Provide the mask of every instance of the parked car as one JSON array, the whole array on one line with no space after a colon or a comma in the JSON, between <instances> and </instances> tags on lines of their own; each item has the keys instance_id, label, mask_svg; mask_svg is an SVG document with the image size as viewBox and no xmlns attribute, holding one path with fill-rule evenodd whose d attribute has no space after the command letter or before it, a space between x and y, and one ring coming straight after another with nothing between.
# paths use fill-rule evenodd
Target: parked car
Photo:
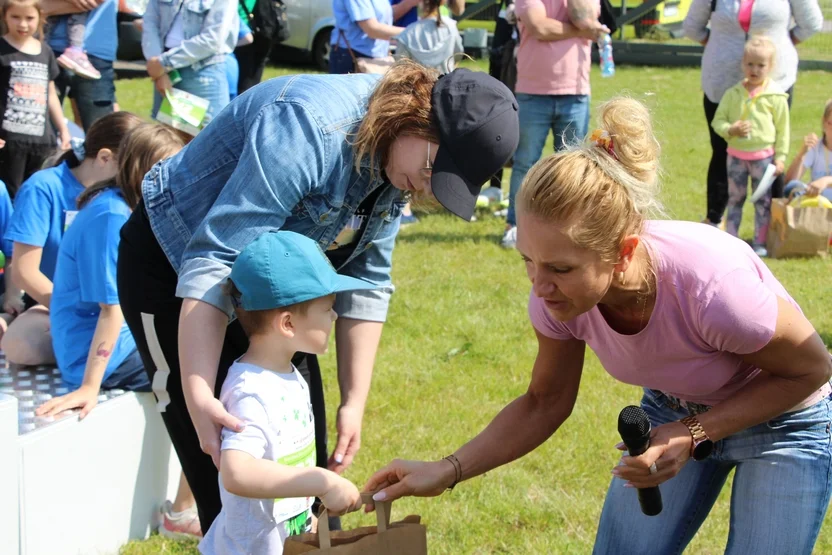
<instances>
[{"instance_id":1,"label":"parked car","mask_svg":"<svg viewBox=\"0 0 832 555\"><path fill-rule=\"evenodd\" d=\"M301 58L307 61L311 61L322 71L328 71L331 32L334 27L334 19L332 7L332 0L283 0L285 4L289 22L290 36L288 40L275 46L272 55L273 62Z\"/></svg>"}]
</instances>

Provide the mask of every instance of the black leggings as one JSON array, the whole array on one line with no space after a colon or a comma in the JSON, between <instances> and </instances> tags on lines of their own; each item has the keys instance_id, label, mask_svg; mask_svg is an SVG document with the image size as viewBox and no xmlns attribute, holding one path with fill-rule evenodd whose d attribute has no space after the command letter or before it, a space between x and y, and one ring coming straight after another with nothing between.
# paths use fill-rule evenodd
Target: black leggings
<instances>
[{"instance_id":1,"label":"black leggings","mask_svg":"<svg viewBox=\"0 0 832 555\"><path fill-rule=\"evenodd\" d=\"M712 153L707 176L707 219L714 224L720 223L727 207L728 199L727 160L727 142L721 137L715 133L711 125L719 104L711 102L706 95L703 95L705 112L710 138ZM774 198L782 198L784 186L784 177L781 173L775 180L772 186L772 194ZM788 104L791 108L794 87L792 87L786 92L788 96Z\"/></svg>"},{"instance_id":2,"label":"black leggings","mask_svg":"<svg viewBox=\"0 0 832 555\"><path fill-rule=\"evenodd\" d=\"M144 206L140 204L122 229L118 260L118 281L119 299L125 319L133 335L158 400L164 402L165 392L170 399L162 413L162 417L188 482L196 500L202 529L205 534L221 509L218 481L218 472L210 456L202 452L197 435L186 406L182 389L178 353L178 323L182 300L175 296L177 276L153 234ZM298 353L293 362L308 383L315 422L317 465L325 468L327 461L326 420L323 388L317 356ZM248 339L237 320L228 326L221 354L214 394L218 396L229 367L248 349ZM170 373L164 384L154 383L154 377L160 367L168 366ZM160 395L160 384L164 390Z\"/></svg>"},{"instance_id":3,"label":"black leggings","mask_svg":"<svg viewBox=\"0 0 832 555\"><path fill-rule=\"evenodd\" d=\"M265 66L272 48L272 41L264 39L263 37L256 35L252 44L237 47L234 53L238 61L239 67L238 95L261 82Z\"/></svg>"}]
</instances>

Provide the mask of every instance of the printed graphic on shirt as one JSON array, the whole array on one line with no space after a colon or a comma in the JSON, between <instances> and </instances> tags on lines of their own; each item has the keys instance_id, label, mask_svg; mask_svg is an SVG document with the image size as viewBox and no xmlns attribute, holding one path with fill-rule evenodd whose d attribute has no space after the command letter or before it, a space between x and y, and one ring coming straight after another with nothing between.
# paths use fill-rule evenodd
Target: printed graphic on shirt
<instances>
[{"instance_id":1,"label":"printed graphic on shirt","mask_svg":"<svg viewBox=\"0 0 832 555\"><path fill-rule=\"evenodd\" d=\"M68 231L67 230L73 222L77 215L79 211L70 210L66 210L65 215L64 232Z\"/></svg>"},{"instance_id":2,"label":"printed graphic on shirt","mask_svg":"<svg viewBox=\"0 0 832 555\"><path fill-rule=\"evenodd\" d=\"M49 78L49 67L45 63L30 61L10 61L11 71L2 126L4 130L22 135L43 136L45 132Z\"/></svg>"},{"instance_id":3,"label":"printed graphic on shirt","mask_svg":"<svg viewBox=\"0 0 832 555\"><path fill-rule=\"evenodd\" d=\"M314 430L314 420L310 401L281 396L281 407L283 407L282 424L280 429L281 443L277 448L277 454L276 462L288 466L306 468L312 468L316 466L316 450ZM276 521L285 521L311 507L313 500L311 496L305 498L275 499L273 514Z\"/></svg>"}]
</instances>

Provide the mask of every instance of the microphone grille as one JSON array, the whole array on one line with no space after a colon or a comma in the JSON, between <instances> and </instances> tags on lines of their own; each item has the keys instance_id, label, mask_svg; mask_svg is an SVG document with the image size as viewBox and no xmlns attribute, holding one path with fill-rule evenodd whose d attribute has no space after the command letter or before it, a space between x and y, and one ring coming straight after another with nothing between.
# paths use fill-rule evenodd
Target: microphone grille
<instances>
[{"instance_id":1,"label":"microphone grille","mask_svg":"<svg viewBox=\"0 0 832 555\"><path fill-rule=\"evenodd\" d=\"M626 407L620 412L618 420L618 430L622 438L631 437L641 437L650 432L650 421L645 411L639 406L630 405Z\"/></svg>"}]
</instances>

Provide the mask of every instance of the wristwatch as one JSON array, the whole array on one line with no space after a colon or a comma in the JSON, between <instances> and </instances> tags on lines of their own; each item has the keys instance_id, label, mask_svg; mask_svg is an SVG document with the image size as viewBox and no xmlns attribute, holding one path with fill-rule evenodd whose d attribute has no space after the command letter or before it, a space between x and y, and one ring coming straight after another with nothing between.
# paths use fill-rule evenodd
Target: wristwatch
<instances>
[{"instance_id":1,"label":"wristwatch","mask_svg":"<svg viewBox=\"0 0 832 555\"><path fill-rule=\"evenodd\" d=\"M696 416L689 416L680 420L689 430L693 440L691 448L691 458L697 461L701 461L707 459L712 453L714 446L713 441L708 437L701 424Z\"/></svg>"}]
</instances>

